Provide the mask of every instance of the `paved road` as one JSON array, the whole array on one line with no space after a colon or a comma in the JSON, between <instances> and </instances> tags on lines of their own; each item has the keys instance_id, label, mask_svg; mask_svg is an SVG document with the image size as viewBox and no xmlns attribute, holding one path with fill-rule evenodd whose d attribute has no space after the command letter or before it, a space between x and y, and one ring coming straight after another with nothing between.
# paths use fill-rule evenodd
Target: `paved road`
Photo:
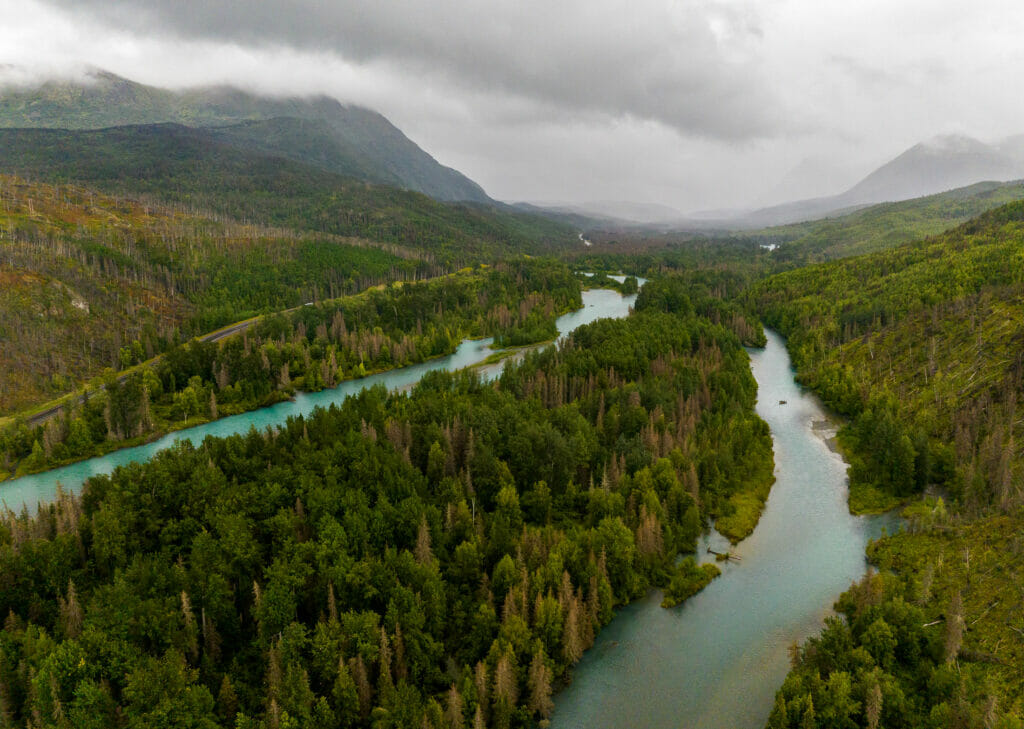
<instances>
[{"instance_id":1,"label":"paved road","mask_svg":"<svg viewBox=\"0 0 1024 729\"><path fill-rule=\"evenodd\" d=\"M200 341L207 342L215 342L246 330L258 322L259 317L255 317L216 331L196 338ZM35 427L63 411L65 404L59 404L31 416L26 421L29 427ZM99 389L90 391L88 395L79 397L78 402L85 402L86 398L95 394ZM118 377L119 384L127 379L128 374L123 374Z\"/></svg>"},{"instance_id":2,"label":"paved road","mask_svg":"<svg viewBox=\"0 0 1024 729\"><path fill-rule=\"evenodd\" d=\"M215 332L198 337L199 341L208 342L215 342L232 335L246 330L259 321L257 317L233 325L227 328L219 330Z\"/></svg>"}]
</instances>

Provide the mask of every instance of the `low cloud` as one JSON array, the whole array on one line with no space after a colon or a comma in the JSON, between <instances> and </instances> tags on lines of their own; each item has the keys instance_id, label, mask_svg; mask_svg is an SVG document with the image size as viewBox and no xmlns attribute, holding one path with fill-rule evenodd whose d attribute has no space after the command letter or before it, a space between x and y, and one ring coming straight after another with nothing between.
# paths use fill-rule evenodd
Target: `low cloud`
<instances>
[{"instance_id":1,"label":"low cloud","mask_svg":"<svg viewBox=\"0 0 1024 729\"><path fill-rule=\"evenodd\" d=\"M81 75L82 67L99 67L143 83L172 88L223 83L274 95L326 94L380 111L441 162L465 172L498 199L586 201L599 199L659 202L684 210L758 204L800 171L810 195L834 192L831 176L801 161L817 157L840 169L866 173L919 141L954 130L989 141L1024 131L1024 96L1006 91L1017 87L1024 64L1024 8L1018 0L861 0L604 0L545 2L538 0L344 0L295 0L285 3L262 0L0 0L0 61L21 66L5 78L26 86L44 76Z\"/></svg>"},{"instance_id":2,"label":"low cloud","mask_svg":"<svg viewBox=\"0 0 1024 729\"><path fill-rule=\"evenodd\" d=\"M523 1L503 4L461 0L443 2L352 0L343 4L301 0L286 5L265 0L212 3L205 0L50 0L51 4L141 35L163 34L264 48L288 48L334 54L349 64L391 67L457 93L504 98L534 119L572 114L655 121L686 135L733 141L770 136L785 126L778 102L758 70L756 50L761 30L752 4L706 0L641 4L619 0Z\"/></svg>"}]
</instances>

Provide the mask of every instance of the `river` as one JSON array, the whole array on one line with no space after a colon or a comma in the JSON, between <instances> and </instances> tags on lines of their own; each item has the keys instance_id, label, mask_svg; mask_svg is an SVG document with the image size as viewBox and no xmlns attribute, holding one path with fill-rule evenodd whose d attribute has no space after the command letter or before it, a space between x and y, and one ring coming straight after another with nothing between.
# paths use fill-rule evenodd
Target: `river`
<instances>
[{"instance_id":1,"label":"river","mask_svg":"<svg viewBox=\"0 0 1024 729\"><path fill-rule=\"evenodd\" d=\"M764 350L750 350L752 371L758 384L757 413L769 424L773 438L776 480L755 533L731 551L741 557L740 563L720 564L724 573L678 609L661 609L659 592L623 608L576 667L572 684L556 696L553 729L678 729L763 729L788 668L788 646L818 632L838 595L866 571L865 550L869 539L894 526L894 517L855 517L848 514L846 464L828 444L835 431L818 399L797 385L783 338L769 330ZM728 542L713 532L698 549L703 552L709 543L726 550Z\"/></svg>"},{"instance_id":2,"label":"river","mask_svg":"<svg viewBox=\"0 0 1024 729\"><path fill-rule=\"evenodd\" d=\"M464 340L453 354L418 364L344 382L337 387L314 393L299 393L291 400L171 433L147 444L114 451L104 456L88 459L59 468L0 483L0 502L17 510L24 504L34 510L39 502L52 501L56 495L58 482L67 491L77 492L86 479L94 475L110 473L119 465L145 461L180 440L186 439L197 445L208 436L222 437L281 424L289 417L307 414L317 407L325 407L342 401L365 388L381 385L394 390L410 388L428 372L442 369L455 370L478 365L495 351L490 348L493 338ZM611 289L593 289L582 292L582 308L557 318L556 325L560 336L599 318L621 318L627 316L637 295L624 296ZM482 376L488 379L497 377L506 363L522 357L524 350L519 350L514 356L500 362L479 367Z\"/></svg>"},{"instance_id":3,"label":"river","mask_svg":"<svg viewBox=\"0 0 1024 729\"><path fill-rule=\"evenodd\" d=\"M661 609L659 592L621 609L574 671L574 682L557 696L552 726L558 729L646 728L735 729L763 727L788 667L787 646L817 632L835 597L865 571L864 551L868 540L893 525L892 517L852 517L846 508L846 464L827 444L834 430L817 398L798 387L782 338L769 330L767 347L750 351L752 369L759 388L757 412L772 428L777 477L758 527L750 537L732 550L743 561L721 565L724 574L678 609ZM118 465L145 460L183 437L198 445L206 436L223 436L279 424L287 419L342 400L366 387L381 384L391 389L411 388L427 371L475 366L492 354L490 339L463 341L453 355L352 381L318 393L298 393L293 400L167 435L151 443L0 484L0 499L12 507L52 500L58 484L76 492L87 477L112 471ZM560 335L602 317L626 317L635 299L604 288L583 292L583 307L556 320ZM727 541L712 531L701 546L729 548ZM496 377L508 360L479 368L486 378Z\"/></svg>"}]
</instances>

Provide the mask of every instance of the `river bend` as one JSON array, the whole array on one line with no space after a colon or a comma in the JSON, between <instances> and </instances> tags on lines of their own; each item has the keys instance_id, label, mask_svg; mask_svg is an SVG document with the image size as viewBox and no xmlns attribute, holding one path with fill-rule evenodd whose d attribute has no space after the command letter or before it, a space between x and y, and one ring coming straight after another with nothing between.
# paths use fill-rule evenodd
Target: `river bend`
<instances>
[{"instance_id":1,"label":"river bend","mask_svg":"<svg viewBox=\"0 0 1024 729\"><path fill-rule=\"evenodd\" d=\"M661 609L659 592L624 608L602 632L575 670L573 683L557 696L551 725L556 729L762 729L788 669L788 646L818 632L836 597L866 571L865 552L868 540L894 524L891 517L856 517L848 514L846 463L828 444L835 431L818 399L797 385L783 338L769 330L764 350L749 350L753 374L758 384L757 414L769 424L773 439L776 480L756 531L733 550L743 561L722 565L723 575L677 609ZM703 552L709 542L728 549L724 539L713 532L698 549Z\"/></svg>"},{"instance_id":2,"label":"river bend","mask_svg":"<svg viewBox=\"0 0 1024 729\"><path fill-rule=\"evenodd\" d=\"M58 481L65 490L77 492L88 478L95 475L111 473L117 466L144 461L178 441L187 439L197 446L208 436L222 437L283 424L290 417L308 414L317 407L326 407L338 403L368 387L383 385L393 391L412 387L428 372L442 369L455 370L478 365L494 352L491 348L493 337L476 340L464 340L453 354L359 379L346 381L335 387L315 393L299 393L291 400L168 434L144 445L116 450L106 455L85 460L62 467L0 483L0 503L19 510L23 504L34 510L39 502L51 501L56 497ZM557 318L556 324L560 337L599 318L622 318L628 316L637 295L624 296L611 289L592 289L582 292L582 308ZM492 379L498 376L507 362L523 356L521 351L511 358L478 369L485 378ZM646 279L638 279L641 286Z\"/></svg>"}]
</instances>

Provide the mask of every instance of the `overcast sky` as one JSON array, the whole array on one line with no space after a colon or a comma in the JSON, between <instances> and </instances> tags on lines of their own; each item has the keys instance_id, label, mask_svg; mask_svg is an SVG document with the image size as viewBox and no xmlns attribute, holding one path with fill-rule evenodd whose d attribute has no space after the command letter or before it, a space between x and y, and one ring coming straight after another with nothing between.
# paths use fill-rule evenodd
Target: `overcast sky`
<instances>
[{"instance_id":1,"label":"overcast sky","mask_svg":"<svg viewBox=\"0 0 1024 729\"><path fill-rule=\"evenodd\" d=\"M687 211L758 204L797 194L837 192L906 147L939 134L966 133L989 142L1023 131L1024 5L1018 0L628 0L342 0L0 0L0 61L50 74L90 64L148 84L180 86L227 82L269 93L325 93L379 110L441 162L463 171L498 199L578 202L604 200L653 202Z\"/></svg>"}]
</instances>

